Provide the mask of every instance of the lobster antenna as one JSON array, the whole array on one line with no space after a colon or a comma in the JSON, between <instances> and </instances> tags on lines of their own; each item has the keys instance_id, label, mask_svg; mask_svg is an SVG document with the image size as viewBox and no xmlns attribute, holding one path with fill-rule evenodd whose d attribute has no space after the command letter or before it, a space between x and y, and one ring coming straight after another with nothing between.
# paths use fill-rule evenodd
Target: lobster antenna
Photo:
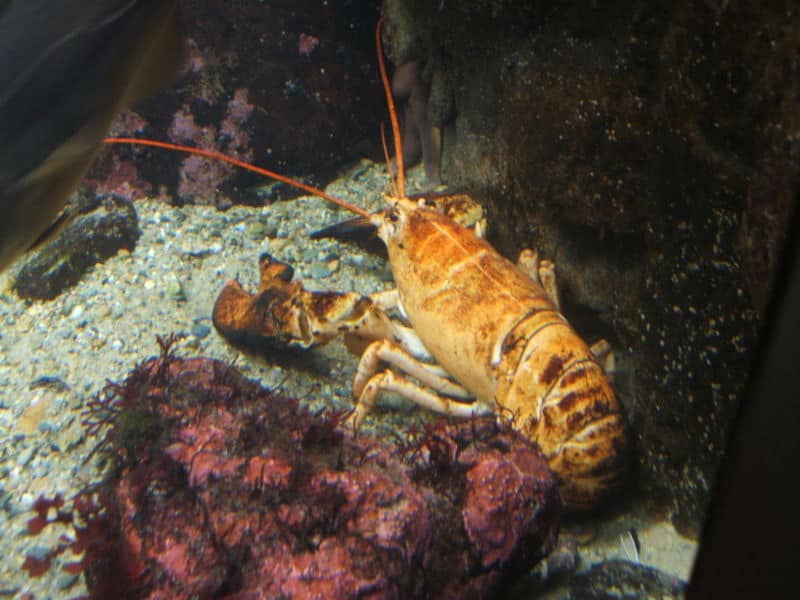
<instances>
[{"instance_id":1,"label":"lobster antenna","mask_svg":"<svg viewBox=\"0 0 800 600\"><path fill-rule=\"evenodd\" d=\"M387 172L391 171L390 170L389 165L390 165L390 161L383 123L381 123L381 139L385 162L387 166ZM393 197L398 197L396 185L394 178L390 177L390 184Z\"/></svg>"},{"instance_id":2,"label":"lobster antenna","mask_svg":"<svg viewBox=\"0 0 800 600\"><path fill-rule=\"evenodd\" d=\"M137 138L117 137L108 137L103 140L108 144L127 144L154 147L188 153L226 162L235 166L282 182L322 198L338 206L363 217L369 217L369 212L355 205L331 195L319 189L275 172L265 169L216 151L158 141Z\"/></svg>"},{"instance_id":3,"label":"lobster antenna","mask_svg":"<svg viewBox=\"0 0 800 600\"><path fill-rule=\"evenodd\" d=\"M397 197L401 198L405 197L404 186L404 172L402 154L402 145L394 101L392 96L391 89L384 60L381 39L381 33L382 27L385 17L381 16L378 21L376 28L376 43L378 60L381 79L384 89L391 120L393 138L394 138L396 169L397 173L396 178L396 187Z\"/></svg>"}]
</instances>

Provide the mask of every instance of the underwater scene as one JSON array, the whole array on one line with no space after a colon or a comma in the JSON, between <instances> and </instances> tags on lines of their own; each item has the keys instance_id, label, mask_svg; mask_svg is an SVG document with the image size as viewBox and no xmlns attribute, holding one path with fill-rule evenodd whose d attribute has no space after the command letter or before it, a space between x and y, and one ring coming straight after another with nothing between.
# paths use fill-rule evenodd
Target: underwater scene
<instances>
[{"instance_id":1,"label":"underwater scene","mask_svg":"<svg viewBox=\"0 0 800 600\"><path fill-rule=\"evenodd\" d=\"M0 5L0 557L1 598L582 599L685 598L720 468L770 310L800 181L800 9L793 2L603 2L396 0L10 0Z\"/></svg>"}]
</instances>

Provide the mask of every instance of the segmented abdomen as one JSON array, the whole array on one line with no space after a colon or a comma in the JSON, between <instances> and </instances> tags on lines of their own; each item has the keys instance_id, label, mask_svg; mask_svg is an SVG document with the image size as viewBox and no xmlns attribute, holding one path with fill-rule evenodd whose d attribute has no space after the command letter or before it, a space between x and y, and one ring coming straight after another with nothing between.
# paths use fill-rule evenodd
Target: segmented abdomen
<instances>
[{"instance_id":1,"label":"segmented abdomen","mask_svg":"<svg viewBox=\"0 0 800 600\"><path fill-rule=\"evenodd\" d=\"M570 508L583 509L594 507L611 490L621 477L625 468L627 448L624 415L608 378L588 347L559 313L545 309L526 316L507 335L501 348L496 401L512 418L517 428L539 444L560 483L561 494Z\"/></svg>"}]
</instances>

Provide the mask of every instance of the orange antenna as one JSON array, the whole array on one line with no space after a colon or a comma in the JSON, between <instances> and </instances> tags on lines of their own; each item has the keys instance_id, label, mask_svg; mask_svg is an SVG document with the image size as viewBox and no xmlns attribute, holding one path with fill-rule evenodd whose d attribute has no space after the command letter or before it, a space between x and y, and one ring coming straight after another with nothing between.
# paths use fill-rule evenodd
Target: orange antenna
<instances>
[{"instance_id":1,"label":"orange antenna","mask_svg":"<svg viewBox=\"0 0 800 600\"><path fill-rule=\"evenodd\" d=\"M381 123L381 138L382 146L385 162L387 166L387 171L389 171L390 160L384 129L383 123ZM397 192L396 184L394 180L390 175L390 183L392 195L395 197L400 197Z\"/></svg>"},{"instance_id":2,"label":"orange antenna","mask_svg":"<svg viewBox=\"0 0 800 600\"><path fill-rule=\"evenodd\" d=\"M396 111L382 51L381 36L382 26L385 18L381 16L378 21L376 28L376 43L379 68L389 110L395 149L395 157L397 170L396 185L396 192L398 197L405 197L404 186L404 172L402 154L402 145Z\"/></svg>"},{"instance_id":3,"label":"orange antenna","mask_svg":"<svg viewBox=\"0 0 800 600\"><path fill-rule=\"evenodd\" d=\"M226 162L235 166L282 182L320 197L334 204L363 217L369 217L369 212L355 205L331 195L319 189L275 172L256 166L219 152L165 142L137 138L115 137L104 138L104 143L113 144L128 144L154 147L198 155Z\"/></svg>"}]
</instances>

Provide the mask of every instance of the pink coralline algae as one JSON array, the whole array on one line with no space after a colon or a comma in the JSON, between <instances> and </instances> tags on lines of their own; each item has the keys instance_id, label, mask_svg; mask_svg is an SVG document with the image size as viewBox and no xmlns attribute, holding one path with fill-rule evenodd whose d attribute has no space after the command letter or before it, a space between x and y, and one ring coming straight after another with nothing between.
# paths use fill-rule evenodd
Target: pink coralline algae
<instances>
[{"instance_id":1,"label":"pink coralline algae","mask_svg":"<svg viewBox=\"0 0 800 600\"><path fill-rule=\"evenodd\" d=\"M254 106L248 102L248 92L244 87L236 90L227 105L225 115L219 125L212 124L198 125L187 104L174 113L168 132L168 137L172 142L191 145L202 149L219 151L238 159L249 162L253 160L253 152L250 136L247 130L247 123L253 112ZM220 204L221 200L218 196L223 183L231 177L233 170L231 166L221 161L193 155L184 158L181 164L179 177L178 196L184 201L206 204Z\"/></svg>"},{"instance_id":2,"label":"pink coralline algae","mask_svg":"<svg viewBox=\"0 0 800 600\"><path fill-rule=\"evenodd\" d=\"M118 114L111 124L108 135L111 136L133 136L146 130L149 126L148 121L138 113L130 109L125 109Z\"/></svg>"},{"instance_id":3,"label":"pink coralline algae","mask_svg":"<svg viewBox=\"0 0 800 600\"><path fill-rule=\"evenodd\" d=\"M185 36L184 65L180 76L151 99L137 105L138 122L128 113L113 127L112 137L132 137L177 142L168 133L175 120L190 115L199 128L208 128L209 138L187 136L180 143L226 153L286 174L308 173L323 181L333 177L344 165L364 156L381 161L383 155L371 115L384 109L383 97L375 86L376 63L370 34L358 25L357 8L349 3L328 2L312 11L299 11L297 2L214 2L183 2L181 19ZM114 143L103 150L88 173L92 180L103 181L116 166L107 156L111 155L138 164L137 182L149 182L153 193L165 202L206 204L222 208L239 203L260 205L266 200L259 189L265 180L242 170L231 170L204 159L188 159L184 154ZM354 27L341 27L341 23L354 23Z\"/></svg>"},{"instance_id":4,"label":"pink coralline algae","mask_svg":"<svg viewBox=\"0 0 800 600\"><path fill-rule=\"evenodd\" d=\"M537 448L517 433L488 420L441 424L413 433L400 445L344 430L342 413L311 413L296 402L263 388L221 362L203 358L179 359L166 352L137 368L122 385L110 385L105 394L92 402L87 423L90 435L106 428L105 449L116 459L113 477L90 493L97 503L76 499L74 528L85 554L81 563L92 598L142 598L333 599L482 598L499 587L508 574L532 567L555 543L562 505L551 473ZM57 505L60 523L71 521L61 499L39 502L39 515L31 520L30 533L39 532L47 523L47 508ZM48 567L40 561L26 565L32 575L40 575Z\"/></svg>"},{"instance_id":5,"label":"pink coralline algae","mask_svg":"<svg viewBox=\"0 0 800 600\"><path fill-rule=\"evenodd\" d=\"M228 103L225 117L220 125L220 133L227 152L241 160L253 160L253 153L251 147L251 139L245 128L254 111L254 105L248 102L248 91L244 88L238 88Z\"/></svg>"},{"instance_id":6,"label":"pink coralline algae","mask_svg":"<svg viewBox=\"0 0 800 600\"><path fill-rule=\"evenodd\" d=\"M153 196L153 189L150 183L141 179L135 162L127 159L122 159L115 155L110 154L105 158L109 168L105 178L101 180L88 179L87 183L95 185L95 193L99 195L112 195L132 200Z\"/></svg>"},{"instance_id":7,"label":"pink coralline algae","mask_svg":"<svg viewBox=\"0 0 800 600\"><path fill-rule=\"evenodd\" d=\"M131 200L147 197L152 197L154 193L153 185L141 177L135 161L128 158L124 158L112 152L101 152L85 181L94 188L94 193L98 195L112 195ZM120 112L111 124L108 135L126 137L133 136L143 133L149 126L148 121L138 113L129 109Z\"/></svg>"}]
</instances>

